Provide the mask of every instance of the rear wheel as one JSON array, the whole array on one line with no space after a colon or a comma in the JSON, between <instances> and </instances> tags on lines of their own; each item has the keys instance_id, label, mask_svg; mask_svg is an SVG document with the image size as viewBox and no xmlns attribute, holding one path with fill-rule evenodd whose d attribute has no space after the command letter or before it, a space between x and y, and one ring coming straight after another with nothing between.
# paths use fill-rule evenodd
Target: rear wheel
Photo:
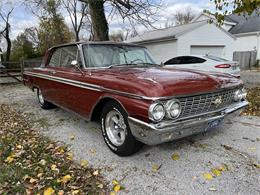
<instances>
[{"instance_id":1,"label":"rear wheel","mask_svg":"<svg viewBox=\"0 0 260 195\"><path fill-rule=\"evenodd\" d=\"M54 105L44 99L44 97L40 89L37 89L37 95L38 101L41 107L41 108L46 109L50 109L56 107Z\"/></svg>"},{"instance_id":2,"label":"rear wheel","mask_svg":"<svg viewBox=\"0 0 260 195\"><path fill-rule=\"evenodd\" d=\"M141 148L143 144L135 139L131 132L127 119L127 114L120 104L116 102L112 101L109 101L105 106L102 111L101 121L102 125L102 133L105 141L107 145L110 149L112 151L116 154L120 156L128 156L133 154L137 152Z\"/></svg>"}]
</instances>

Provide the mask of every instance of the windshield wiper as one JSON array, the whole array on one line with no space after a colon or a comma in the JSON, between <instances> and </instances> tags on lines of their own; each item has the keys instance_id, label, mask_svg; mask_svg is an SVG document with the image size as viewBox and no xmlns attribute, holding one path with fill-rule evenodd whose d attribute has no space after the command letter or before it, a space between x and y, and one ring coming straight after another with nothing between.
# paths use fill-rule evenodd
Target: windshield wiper
<instances>
[{"instance_id":1,"label":"windshield wiper","mask_svg":"<svg viewBox=\"0 0 260 195\"><path fill-rule=\"evenodd\" d=\"M157 66L161 66L159 64L149 63L129 63L127 64L113 64L109 66L107 66L107 68L111 68L119 66L140 66L144 65L145 66L149 65L152 66L150 65Z\"/></svg>"},{"instance_id":2,"label":"windshield wiper","mask_svg":"<svg viewBox=\"0 0 260 195\"><path fill-rule=\"evenodd\" d=\"M109 66L107 66L107 68L111 68L119 66L125 66L129 64L113 64Z\"/></svg>"},{"instance_id":3,"label":"windshield wiper","mask_svg":"<svg viewBox=\"0 0 260 195\"><path fill-rule=\"evenodd\" d=\"M142 62L144 63L133 64L136 65L147 65L152 66L150 65L155 66L161 66L161 65L153 63L148 63Z\"/></svg>"}]
</instances>

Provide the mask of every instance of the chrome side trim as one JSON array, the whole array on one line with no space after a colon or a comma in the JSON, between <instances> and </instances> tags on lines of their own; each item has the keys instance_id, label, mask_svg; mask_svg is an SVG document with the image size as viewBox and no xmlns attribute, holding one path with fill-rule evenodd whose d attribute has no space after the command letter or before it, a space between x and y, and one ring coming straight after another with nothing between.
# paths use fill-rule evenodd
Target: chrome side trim
<instances>
[{"instance_id":1,"label":"chrome side trim","mask_svg":"<svg viewBox=\"0 0 260 195\"><path fill-rule=\"evenodd\" d=\"M58 82L74 86L79 87L86 89L88 89L98 91L102 91L99 86L90 84L82 83L84 82L76 81L72 80L59 77L53 76L42 74L26 72L24 72L24 74L30 76L34 76L36 77L45 79Z\"/></svg>"},{"instance_id":2,"label":"chrome side trim","mask_svg":"<svg viewBox=\"0 0 260 195\"><path fill-rule=\"evenodd\" d=\"M137 99L152 100L156 100L159 98L152 98L144 96L141 96L125 92L107 88L97 85L87 83L73 80L69 79L65 79L65 78L48 75L37 73L29 72L27 71L23 73L26 75L45 79L62 83L78 87L91 90L102 92L108 92L113 93L119 95L130 97Z\"/></svg>"},{"instance_id":3,"label":"chrome side trim","mask_svg":"<svg viewBox=\"0 0 260 195\"><path fill-rule=\"evenodd\" d=\"M169 96L161 97L151 97L139 95L134 94L126 92L103 87L99 85L96 85L84 82L77 81L60 77L54 76L38 73L31 72L29 71L25 71L23 74L31 76L36 76L34 77L42 78L59 82L66 84L91 90L106 92L110 92L115 94L133 98L136 99L148 100L151 101L168 100L173 98L186 97L194 96L204 94L210 94L222 91L229 89L232 89L241 87L244 85L239 85L232 87L228 88L224 88L217 90L209 92L201 93L197 93L186 95Z\"/></svg>"}]
</instances>

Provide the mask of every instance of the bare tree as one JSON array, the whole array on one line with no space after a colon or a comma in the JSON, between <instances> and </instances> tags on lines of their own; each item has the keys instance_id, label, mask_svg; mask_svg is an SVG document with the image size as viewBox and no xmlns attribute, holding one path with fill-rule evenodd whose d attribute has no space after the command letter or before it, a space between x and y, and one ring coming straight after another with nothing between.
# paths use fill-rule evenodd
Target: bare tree
<instances>
[{"instance_id":1,"label":"bare tree","mask_svg":"<svg viewBox=\"0 0 260 195\"><path fill-rule=\"evenodd\" d=\"M83 20L86 18L88 19L87 21L89 21L90 20L86 17L88 17L88 5L89 4L80 2L77 0L62 0L62 3L64 7L67 11L69 15L71 23L72 24L75 35L75 40L78 41L79 41L79 35L82 28L86 23L87 22Z\"/></svg>"},{"instance_id":2,"label":"bare tree","mask_svg":"<svg viewBox=\"0 0 260 195\"><path fill-rule=\"evenodd\" d=\"M1 11L0 14L0 18L4 24L3 27L4 28L0 31L0 35L5 38L7 44L6 55L6 59L4 60L8 61L10 60L11 50L12 44L10 36L11 27L10 22L10 17L14 9L13 7L11 8L5 13Z\"/></svg>"},{"instance_id":3,"label":"bare tree","mask_svg":"<svg viewBox=\"0 0 260 195\"><path fill-rule=\"evenodd\" d=\"M87 3L89 7L92 24L93 32L94 36L94 40L99 41L104 41L109 40L109 29L108 22L107 18L105 14L105 6L109 10L112 16L123 19L123 21L128 20L129 23L134 29L136 25L142 25L146 27L151 27L157 19L156 15L160 9L161 2L150 0L79 0L86 3Z\"/></svg>"},{"instance_id":4,"label":"bare tree","mask_svg":"<svg viewBox=\"0 0 260 195\"><path fill-rule=\"evenodd\" d=\"M174 14L174 19L176 24L179 25L186 24L192 21L192 19L197 15L193 12L192 12L191 8L187 8L187 9L183 11L179 11Z\"/></svg>"}]
</instances>

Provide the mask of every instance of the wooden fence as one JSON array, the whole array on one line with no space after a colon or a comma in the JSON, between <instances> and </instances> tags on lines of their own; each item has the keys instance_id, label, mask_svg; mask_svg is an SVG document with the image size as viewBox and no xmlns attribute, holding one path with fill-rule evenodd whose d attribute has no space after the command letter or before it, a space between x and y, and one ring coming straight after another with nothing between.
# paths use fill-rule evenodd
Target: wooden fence
<instances>
[{"instance_id":1,"label":"wooden fence","mask_svg":"<svg viewBox=\"0 0 260 195\"><path fill-rule=\"evenodd\" d=\"M20 82L22 81L22 74L24 70L29 69L34 67L38 67L41 65L42 61L40 60L22 60L24 61L16 62L2 62L0 65L0 79L3 78L10 78L15 81Z\"/></svg>"},{"instance_id":2,"label":"wooden fence","mask_svg":"<svg viewBox=\"0 0 260 195\"><path fill-rule=\"evenodd\" d=\"M233 61L235 61L239 62L240 69L243 70L249 70L255 68L257 64L257 52L255 51L242 51L240 52L234 52L233 55Z\"/></svg>"}]
</instances>

